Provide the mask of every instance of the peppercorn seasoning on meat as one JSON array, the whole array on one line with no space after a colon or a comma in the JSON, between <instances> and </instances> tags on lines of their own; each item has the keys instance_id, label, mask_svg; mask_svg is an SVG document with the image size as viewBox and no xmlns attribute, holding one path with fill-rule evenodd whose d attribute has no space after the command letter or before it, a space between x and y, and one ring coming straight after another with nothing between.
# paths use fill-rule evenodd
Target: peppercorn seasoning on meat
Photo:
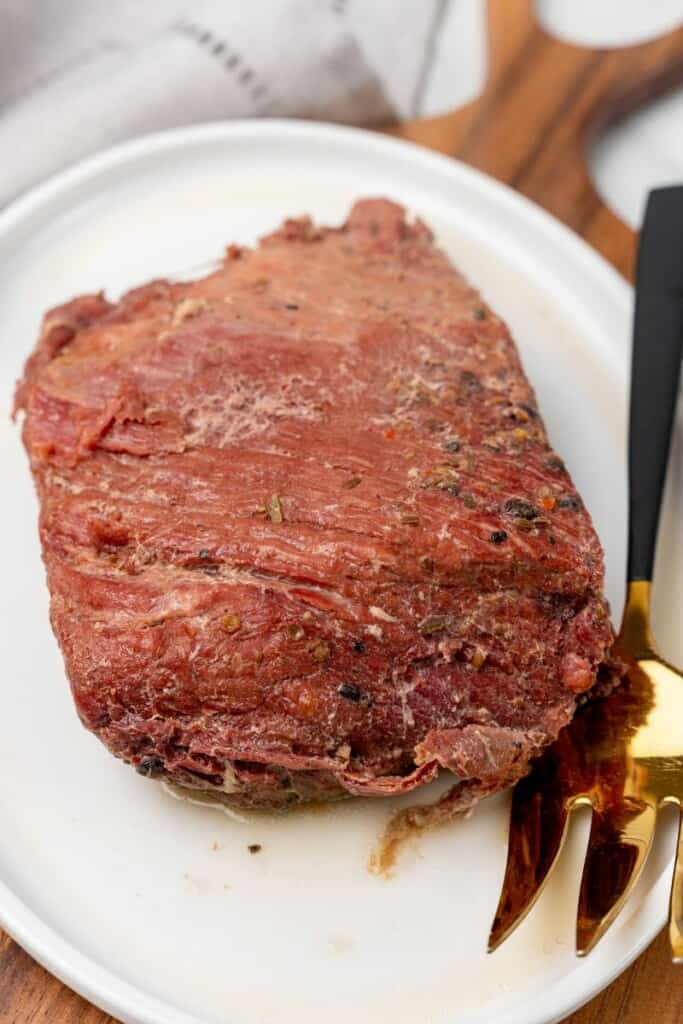
<instances>
[{"instance_id":1,"label":"peppercorn seasoning on meat","mask_svg":"<svg viewBox=\"0 0 683 1024\"><path fill-rule=\"evenodd\" d=\"M155 280L112 303L99 294L78 298L49 312L17 393L17 407L26 412L23 434L41 503L40 530L51 598L51 615L81 719L112 751L146 775L212 791L233 805L281 807L300 800L355 794L386 795L411 790L449 768L462 806L523 775L531 756L555 737L598 677L609 677L612 633L603 596L603 560L598 538L564 465L552 450L508 329L434 245L428 228L388 200L357 202L342 228L318 228L307 218L288 221L254 251L231 246L219 271L184 285Z\"/></svg>"}]
</instances>

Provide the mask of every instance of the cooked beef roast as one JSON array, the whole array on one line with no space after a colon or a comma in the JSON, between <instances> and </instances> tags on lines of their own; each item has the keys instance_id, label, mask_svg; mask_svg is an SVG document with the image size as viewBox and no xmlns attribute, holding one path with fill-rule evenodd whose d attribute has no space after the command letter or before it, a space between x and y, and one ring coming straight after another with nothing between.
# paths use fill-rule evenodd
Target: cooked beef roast
<instances>
[{"instance_id":1,"label":"cooked beef roast","mask_svg":"<svg viewBox=\"0 0 683 1024\"><path fill-rule=\"evenodd\" d=\"M278 805L348 794L385 795L411 790L447 767L458 777L455 794L468 803L515 780L572 715L577 701L609 667L612 634L603 591L603 559L595 529L561 460L551 448L508 329L434 245L428 228L385 199L358 202L342 228L318 228L307 218L290 220L253 250L230 246L220 270L197 282L154 281L111 303L100 294L80 297L49 312L17 393L17 407L25 411L24 437L41 503L40 531L51 597L51 614L81 719L111 750L147 775L213 791L237 806Z\"/></svg>"}]
</instances>

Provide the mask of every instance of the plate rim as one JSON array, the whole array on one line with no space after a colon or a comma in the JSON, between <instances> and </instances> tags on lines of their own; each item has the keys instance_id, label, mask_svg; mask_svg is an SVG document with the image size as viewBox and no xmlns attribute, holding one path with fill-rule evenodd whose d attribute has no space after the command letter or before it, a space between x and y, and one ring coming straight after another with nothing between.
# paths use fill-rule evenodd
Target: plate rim
<instances>
[{"instance_id":1,"label":"plate rim","mask_svg":"<svg viewBox=\"0 0 683 1024\"><path fill-rule=\"evenodd\" d=\"M17 197L0 214L0 239L44 207L68 194L73 187L139 159L168 149L229 140L231 136L268 138L280 134L318 141L328 138L332 144L350 145L400 156L475 187L478 192L518 211L552 242L558 243L573 260L580 262L594 275L600 288L610 291L612 300L628 313L632 291L626 280L585 240L538 205L505 184L460 161L412 143L364 129L321 122L283 118L212 121L146 134L107 148L72 164ZM15 941L57 978L97 1006L131 1024L206 1024L205 1020L164 1001L128 981L81 950L63 936L0 880L0 924ZM542 996L531 1016L503 1011L508 1024L552 1024L581 1007L625 970L653 940L666 921L666 913L656 911L669 885L664 874L646 894L641 908L642 926L638 939L621 958L591 981L591 976L570 995L559 1000L553 997L561 980Z\"/></svg>"}]
</instances>

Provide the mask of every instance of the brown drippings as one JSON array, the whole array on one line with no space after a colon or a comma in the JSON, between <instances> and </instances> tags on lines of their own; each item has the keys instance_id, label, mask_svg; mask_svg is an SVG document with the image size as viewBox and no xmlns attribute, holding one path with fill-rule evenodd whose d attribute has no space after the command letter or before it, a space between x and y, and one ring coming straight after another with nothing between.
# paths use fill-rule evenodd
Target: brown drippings
<instances>
[{"instance_id":1,"label":"brown drippings","mask_svg":"<svg viewBox=\"0 0 683 1024\"><path fill-rule=\"evenodd\" d=\"M472 801L468 788L456 783L441 796L434 804L415 805L399 811L390 818L369 858L368 870L371 874L380 875L388 879L392 877L400 849L410 840L415 840L426 831L447 823L457 816L470 814Z\"/></svg>"},{"instance_id":2,"label":"brown drippings","mask_svg":"<svg viewBox=\"0 0 683 1024\"><path fill-rule=\"evenodd\" d=\"M426 831L451 819L457 811L447 802L441 800L434 804L409 807L398 812L391 817L370 856L368 864L368 872L391 879L400 850L409 840L416 839Z\"/></svg>"},{"instance_id":3,"label":"brown drippings","mask_svg":"<svg viewBox=\"0 0 683 1024\"><path fill-rule=\"evenodd\" d=\"M425 826L421 824L415 813L423 808L412 807L401 811L392 816L384 830L370 856L368 864L368 871L372 874L392 878L400 847L408 840L421 834Z\"/></svg>"}]
</instances>

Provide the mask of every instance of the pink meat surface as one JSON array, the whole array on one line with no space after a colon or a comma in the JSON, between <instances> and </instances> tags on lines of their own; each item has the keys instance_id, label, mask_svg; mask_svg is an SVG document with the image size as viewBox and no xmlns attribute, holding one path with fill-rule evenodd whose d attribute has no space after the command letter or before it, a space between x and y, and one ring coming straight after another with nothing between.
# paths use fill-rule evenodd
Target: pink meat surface
<instances>
[{"instance_id":1,"label":"pink meat surface","mask_svg":"<svg viewBox=\"0 0 683 1024\"><path fill-rule=\"evenodd\" d=\"M414 788L449 767L469 802L515 780L574 713L577 700L608 672L613 636L603 595L603 555L591 521L561 460L551 448L509 330L433 243L430 231L390 201L357 202L342 228L318 228L307 218L289 221L252 251L231 246L219 271L187 284L153 281L112 304L101 295L82 296L49 312L17 393L17 407L25 412L24 437L41 503L40 532L51 598L51 614L80 718L109 748L144 774L214 791L236 805L283 805L303 799L355 794L386 795Z\"/></svg>"}]
</instances>

